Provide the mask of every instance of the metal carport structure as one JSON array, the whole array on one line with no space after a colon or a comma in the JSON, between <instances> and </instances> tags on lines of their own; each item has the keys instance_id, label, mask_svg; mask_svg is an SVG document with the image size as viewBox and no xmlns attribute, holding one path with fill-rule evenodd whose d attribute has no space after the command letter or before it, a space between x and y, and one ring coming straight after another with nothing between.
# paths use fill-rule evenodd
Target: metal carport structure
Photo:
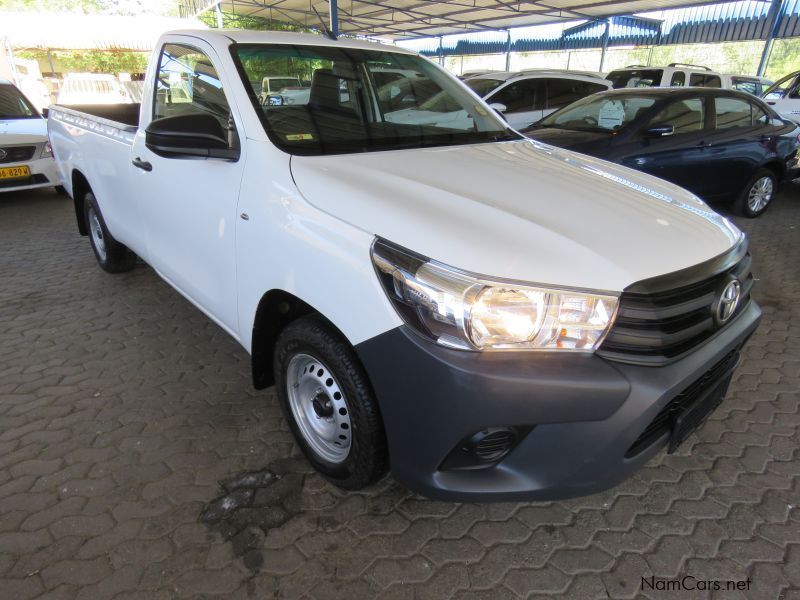
<instances>
[{"instance_id":1,"label":"metal carport structure","mask_svg":"<svg viewBox=\"0 0 800 600\"><path fill-rule=\"evenodd\" d=\"M634 14L708 5L708 1L688 0L460 0L451 1L391 0L380 2L376 0L234 0L181 0L181 14L189 18L207 11L216 11L218 24L222 25L222 13L255 17L313 28L320 27L321 13L327 13L327 26L335 33L373 37L396 41L438 37L438 47L422 53L443 56L442 36L482 32L506 32L505 40L495 40L489 44L508 55L518 46L589 47L607 48L611 44L629 43L632 38L641 38L657 44L669 44L680 38L701 42L765 40L758 73L763 72L773 38L800 35L800 0L752 0L746 4L758 5L754 11L724 10L726 6L743 2L717 3L723 10L704 22L693 22L666 35L659 22L634 16ZM578 24L564 32L567 36L559 40L513 40L512 29L569 22Z\"/></svg>"},{"instance_id":2,"label":"metal carport structure","mask_svg":"<svg viewBox=\"0 0 800 600\"><path fill-rule=\"evenodd\" d=\"M293 23L315 28L319 23L316 12L329 14L332 31L347 34L360 35L394 40L445 35L478 31L494 31L517 27L546 24L583 19L593 21L605 19L609 17L705 4L709 1L687 0L458 0L453 1L387 0L333 0L317 2L313 0L182 0L181 11L184 16L195 16L208 10L216 10L239 15L260 17L270 20Z\"/></svg>"}]
</instances>

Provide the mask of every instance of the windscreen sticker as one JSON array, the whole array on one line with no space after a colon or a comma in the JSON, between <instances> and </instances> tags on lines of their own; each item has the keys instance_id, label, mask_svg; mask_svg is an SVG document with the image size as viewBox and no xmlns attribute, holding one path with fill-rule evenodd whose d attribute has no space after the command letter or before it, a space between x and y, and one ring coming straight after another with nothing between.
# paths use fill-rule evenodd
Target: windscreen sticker
<instances>
[{"instance_id":1,"label":"windscreen sticker","mask_svg":"<svg viewBox=\"0 0 800 600\"><path fill-rule=\"evenodd\" d=\"M621 126L625 117L625 109L623 103L618 100L611 100L604 103L599 112L597 126L606 129L613 129Z\"/></svg>"},{"instance_id":2,"label":"windscreen sticker","mask_svg":"<svg viewBox=\"0 0 800 600\"><path fill-rule=\"evenodd\" d=\"M314 138L313 134L309 133L299 133L297 134L286 134L286 139L289 141L298 141L313 140Z\"/></svg>"}]
</instances>

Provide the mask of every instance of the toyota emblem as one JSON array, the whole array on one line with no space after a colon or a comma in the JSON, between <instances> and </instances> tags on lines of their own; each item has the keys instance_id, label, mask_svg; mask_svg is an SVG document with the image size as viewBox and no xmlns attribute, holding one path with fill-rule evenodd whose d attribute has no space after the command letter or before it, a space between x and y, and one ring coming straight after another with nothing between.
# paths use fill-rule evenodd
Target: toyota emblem
<instances>
[{"instance_id":1,"label":"toyota emblem","mask_svg":"<svg viewBox=\"0 0 800 600\"><path fill-rule=\"evenodd\" d=\"M732 279L724 287L715 305L714 314L715 319L718 325L723 325L732 317L738 305L741 294L741 283L736 279Z\"/></svg>"},{"instance_id":2,"label":"toyota emblem","mask_svg":"<svg viewBox=\"0 0 800 600\"><path fill-rule=\"evenodd\" d=\"M4 160L8 155L6 151L4 149L0 148L0 160Z\"/></svg>"}]
</instances>

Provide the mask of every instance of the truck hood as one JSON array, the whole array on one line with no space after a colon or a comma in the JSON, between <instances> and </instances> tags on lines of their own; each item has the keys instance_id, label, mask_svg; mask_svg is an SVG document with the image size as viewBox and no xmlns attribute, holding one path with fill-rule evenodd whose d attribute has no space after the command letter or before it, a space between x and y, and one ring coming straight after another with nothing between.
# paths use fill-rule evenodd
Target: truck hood
<instances>
[{"instance_id":1,"label":"truck hood","mask_svg":"<svg viewBox=\"0 0 800 600\"><path fill-rule=\"evenodd\" d=\"M479 274L552 285L621 291L631 283L694 265L730 250L740 237L740 231L690 193L667 182L615 164L531 141L521 141L419 150L405 150L329 156L291 157L292 174L301 194L316 207L363 230L447 264Z\"/></svg>"},{"instance_id":2,"label":"truck hood","mask_svg":"<svg viewBox=\"0 0 800 600\"><path fill-rule=\"evenodd\" d=\"M39 118L33 118L29 119L0 119L0 146L41 143L47 140L47 123L45 119Z\"/></svg>"}]
</instances>

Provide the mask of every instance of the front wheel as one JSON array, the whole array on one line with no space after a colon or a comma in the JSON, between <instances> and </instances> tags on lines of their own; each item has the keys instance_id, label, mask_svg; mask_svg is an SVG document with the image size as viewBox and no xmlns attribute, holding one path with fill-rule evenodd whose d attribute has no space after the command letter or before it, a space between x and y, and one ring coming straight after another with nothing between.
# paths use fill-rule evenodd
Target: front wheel
<instances>
[{"instance_id":1,"label":"front wheel","mask_svg":"<svg viewBox=\"0 0 800 600\"><path fill-rule=\"evenodd\" d=\"M387 469L388 457L384 430L377 402L363 368L350 345L320 316L303 317L288 325L280 335L276 345L273 365L277 392L283 412L302 451L314 467L335 485L347 489L360 489L377 480Z\"/></svg>"},{"instance_id":2,"label":"front wheel","mask_svg":"<svg viewBox=\"0 0 800 600\"><path fill-rule=\"evenodd\" d=\"M774 172L768 169L760 169L750 180L740 196L737 200L734 207L736 212L741 215L750 218L754 218L766 211L772 201L777 188L777 179Z\"/></svg>"}]
</instances>

